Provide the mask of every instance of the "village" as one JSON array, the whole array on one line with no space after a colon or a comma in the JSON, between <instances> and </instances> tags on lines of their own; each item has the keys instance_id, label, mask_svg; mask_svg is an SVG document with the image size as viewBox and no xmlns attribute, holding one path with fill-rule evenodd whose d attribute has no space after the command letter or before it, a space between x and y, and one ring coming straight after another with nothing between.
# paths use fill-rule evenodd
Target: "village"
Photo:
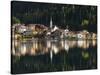
<instances>
[{"instance_id":1,"label":"village","mask_svg":"<svg viewBox=\"0 0 100 75\"><path fill-rule=\"evenodd\" d=\"M38 38L43 39L41 38L45 39L43 38L48 39L97 39L97 34L92 32L91 33L86 30L76 31L72 31L68 29L68 25L66 25L66 29L62 29L57 26L58 25L53 25L52 20L51 18L50 23L50 27L44 26L46 25L38 24L27 24L29 25L21 24L14 24L12 27L12 36L14 39L18 39L23 38L21 39L26 38L36 38L40 39Z\"/></svg>"}]
</instances>

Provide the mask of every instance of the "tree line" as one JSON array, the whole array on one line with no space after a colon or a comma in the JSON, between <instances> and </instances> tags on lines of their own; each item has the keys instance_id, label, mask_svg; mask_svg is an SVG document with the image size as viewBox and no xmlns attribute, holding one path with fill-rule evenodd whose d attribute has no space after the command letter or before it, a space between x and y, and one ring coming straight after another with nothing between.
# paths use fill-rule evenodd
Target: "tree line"
<instances>
[{"instance_id":1,"label":"tree line","mask_svg":"<svg viewBox=\"0 0 100 75\"><path fill-rule=\"evenodd\" d=\"M61 4L49 3L45 3L29 2L14 1L13 0L11 4L12 10L12 24L17 23L23 23L27 25L28 24L32 23L39 24L43 24L47 26L51 25L50 24L50 19L52 16L53 25L56 25L60 27L61 28L66 28L67 24L70 30L76 30L74 31L85 29L91 32L97 32L97 6L83 5L79 5L65 4Z\"/></svg>"}]
</instances>

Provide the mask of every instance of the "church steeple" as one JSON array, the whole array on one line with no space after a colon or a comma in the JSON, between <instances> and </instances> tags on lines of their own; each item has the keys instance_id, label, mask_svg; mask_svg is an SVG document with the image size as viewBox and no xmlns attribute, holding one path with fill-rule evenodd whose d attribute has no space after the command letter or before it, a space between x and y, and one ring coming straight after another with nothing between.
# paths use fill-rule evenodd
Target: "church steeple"
<instances>
[{"instance_id":1,"label":"church steeple","mask_svg":"<svg viewBox=\"0 0 100 75\"><path fill-rule=\"evenodd\" d=\"M52 16L50 19L50 28L52 29L53 24L52 21Z\"/></svg>"}]
</instances>

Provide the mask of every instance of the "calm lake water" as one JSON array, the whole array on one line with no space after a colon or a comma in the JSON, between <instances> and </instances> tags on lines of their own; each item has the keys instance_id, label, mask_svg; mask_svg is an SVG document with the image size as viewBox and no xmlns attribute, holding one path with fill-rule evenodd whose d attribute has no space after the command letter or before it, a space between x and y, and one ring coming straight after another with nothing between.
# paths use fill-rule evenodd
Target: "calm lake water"
<instances>
[{"instance_id":1,"label":"calm lake water","mask_svg":"<svg viewBox=\"0 0 100 75\"><path fill-rule=\"evenodd\" d=\"M21 73L32 73L47 72L64 71L80 70L95 69L97 68L97 40L46 40L32 39L28 39L30 40L26 40L18 41L19 40L12 41L12 45L11 56L12 57L11 64L12 73L16 73L14 74Z\"/></svg>"}]
</instances>

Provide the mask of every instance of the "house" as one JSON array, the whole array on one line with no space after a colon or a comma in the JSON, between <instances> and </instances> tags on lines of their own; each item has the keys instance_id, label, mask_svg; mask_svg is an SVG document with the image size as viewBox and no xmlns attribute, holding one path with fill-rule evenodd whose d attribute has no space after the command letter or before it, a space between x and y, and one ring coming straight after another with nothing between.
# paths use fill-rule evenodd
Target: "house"
<instances>
[{"instance_id":1,"label":"house","mask_svg":"<svg viewBox=\"0 0 100 75\"><path fill-rule=\"evenodd\" d=\"M21 34L24 36L29 36L27 37L31 36L32 38L33 32L30 30L26 30L28 31L25 31Z\"/></svg>"},{"instance_id":2,"label":"house","mask_svg":"<svg viewBox=\"0 0 100 75\"><path fill-rule=\"evenodd\" d=\"M28 24L27 26L29 30L32 30L33 34L38 33L40 33L47 30L48 28L45 26L41 24Z\"/></svg>"},{"instance_id":3,"label":"house","mask_svg":"<svg viewBox=\"0 0 100 75\"><path fill-rule=\"evenodd\" d=\"M50 34L51 38L56 39L60 39L61 37L62 32L60 30L56 30L53 32L51 32L51 36Z\"/></svg>"},{"instance_id":4,"label":"house","mask_svg":"<svg viewBox=\"0 0 100 75\"><path fill-rule=\"evenodd\" d=\"M88 31L86 30L82 30L84 31L79 31L77 34L77 38L80 39L90 39L91 37Z\"/></svg>"},{"instance_id":5,"label":"house","mask_svg":"<svg viewBox=\"0 0 100 75\"><path fill-rule=\"evenodd\" d=\"M59 29L56 25L55 25L53 29L51 29L51 32L53 32Z\"/></svg>"},{"instance_id":6,"label":"house","mask_svg":"<svg viewBox=\"0 0 100 75\"><path fill-rule=\"evenodd\" d=\"M78 33L77 36L78 40L79 39L85 38L83 37L85 36L80 33Z\"/></svg>"},{"instance_id":7,"label":"house","mask_svg":"<svg viewBox=\"0 0 100 75\"><path fill-rule=\"evenodd\" d=\"M20 34L26 31L27 31L27 27L23 24L21 25L19 25L15 27L15 31Z\"/></svg>"}]
</instances>

